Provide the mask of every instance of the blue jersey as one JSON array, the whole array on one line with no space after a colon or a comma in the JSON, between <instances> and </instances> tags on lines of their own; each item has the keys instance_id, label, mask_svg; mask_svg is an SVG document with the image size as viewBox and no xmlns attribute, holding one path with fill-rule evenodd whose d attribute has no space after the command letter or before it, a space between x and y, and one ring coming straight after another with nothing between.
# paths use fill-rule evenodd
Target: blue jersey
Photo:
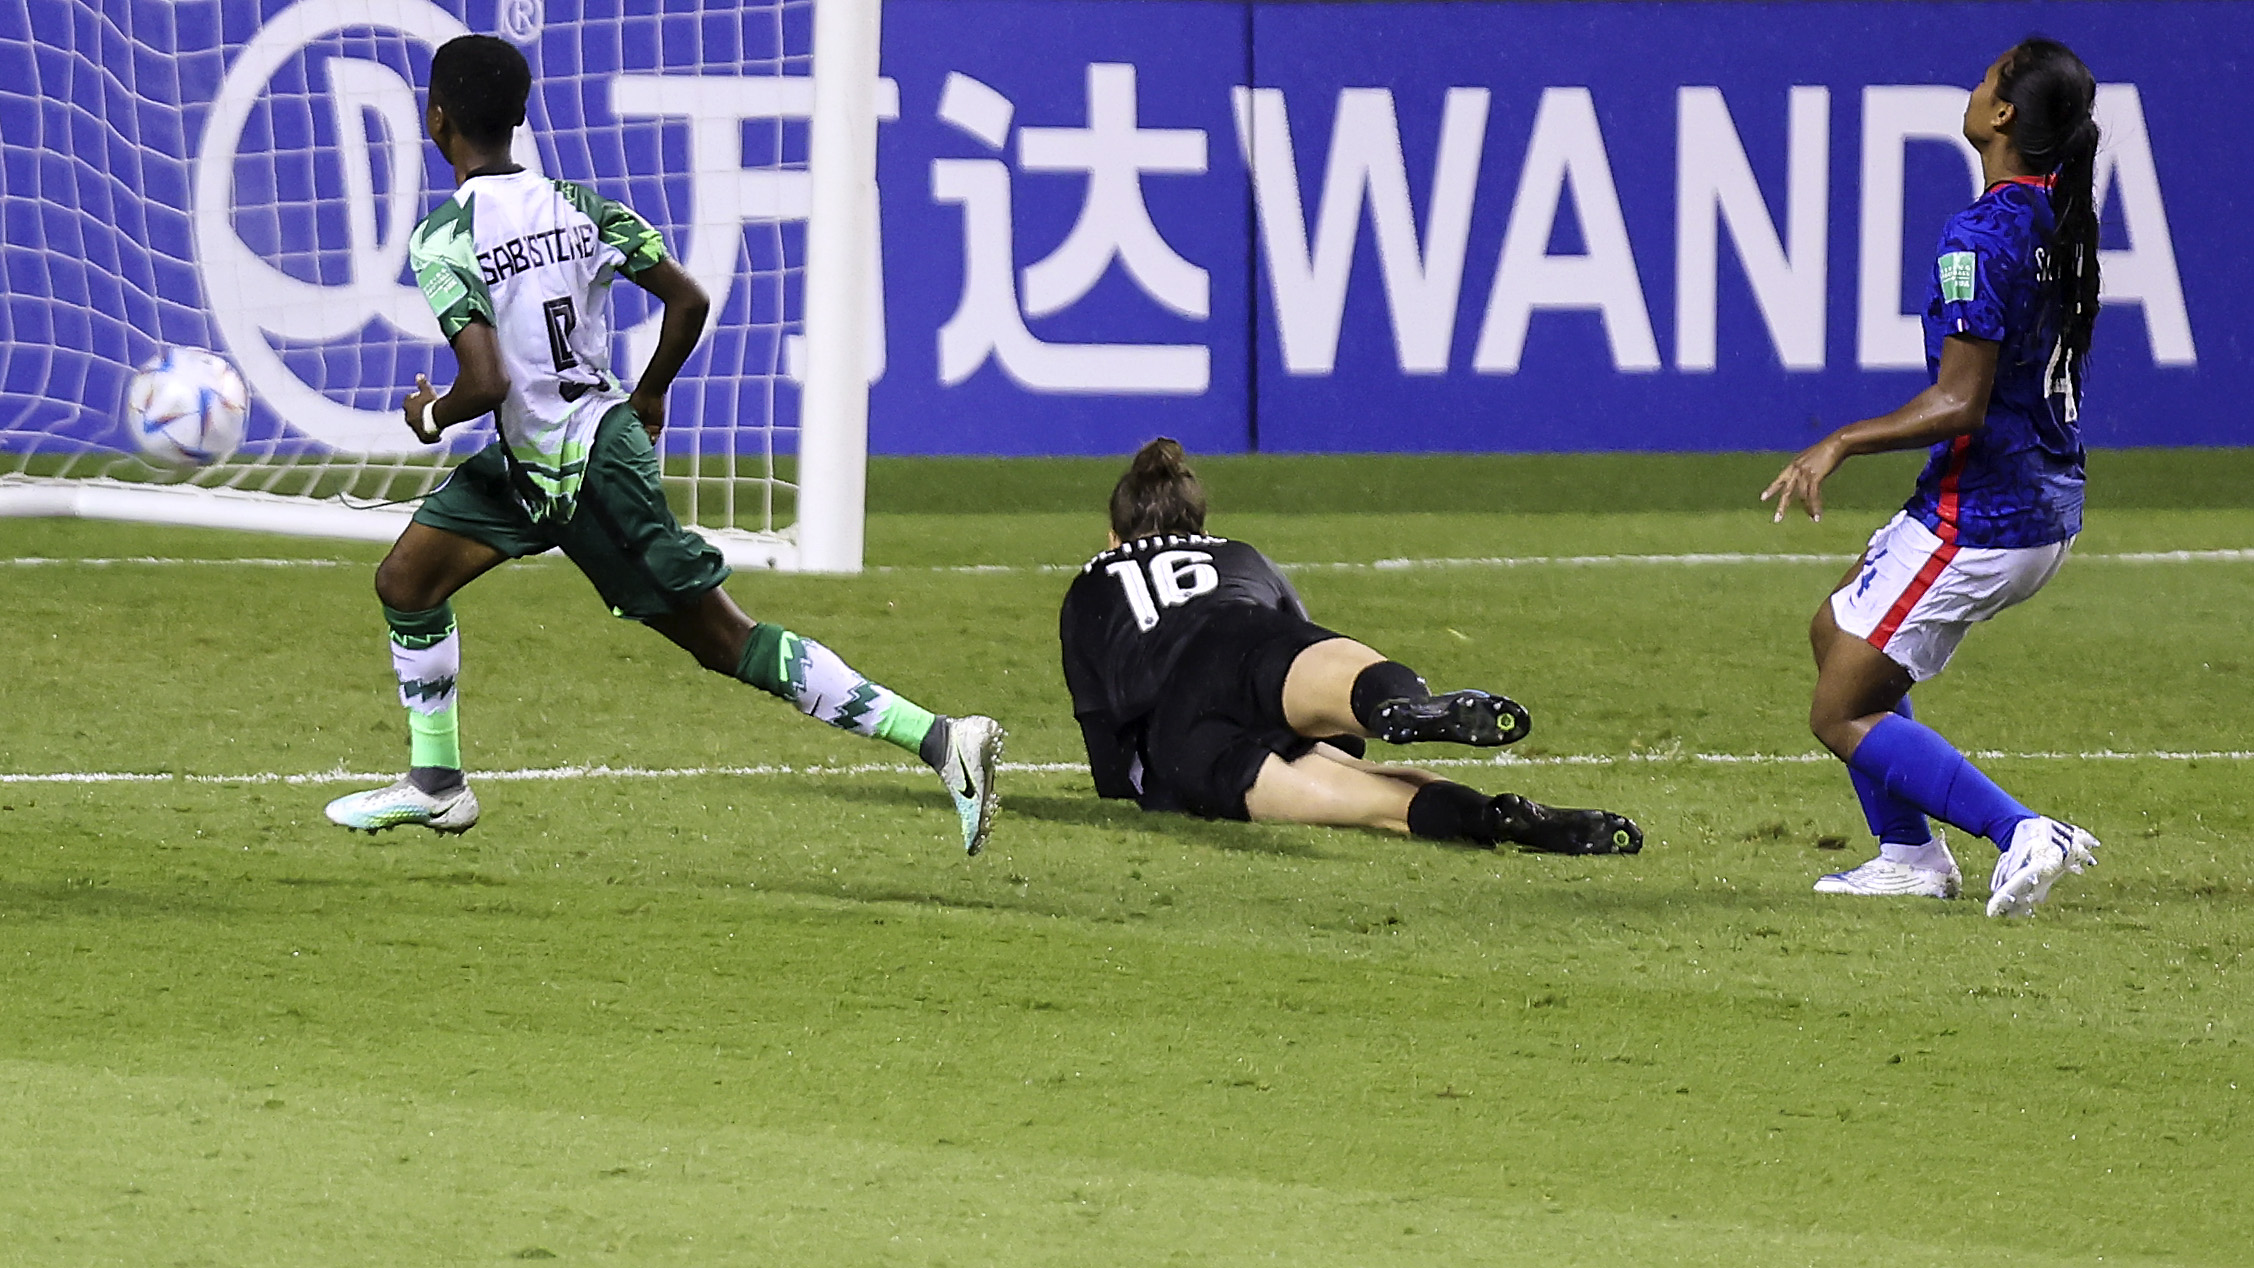
<instances>
[{"instance_id":1,"label":"blue jersey","mask_svg":"<svg viewBox=\"0 0 2254 1268\"><path fill-rule=\"evenodd\" d=\"M2020 548L2046 545L2072 537L2081 530L2085 460L2077 425L2078 391L2053 364L2058 324L2049 318L2053 266L2047 248L2054 222L2046 180L2020 178L1997 183L1945 225L1929 285L1923 324L1928 372L1937 378L1943 344L1952 335L1970 336L2000 344L1995 375L1983 425L1973 433L1936 444L1905 511L1943 539L1968 548Z\"/></svg>"}]
</instances>

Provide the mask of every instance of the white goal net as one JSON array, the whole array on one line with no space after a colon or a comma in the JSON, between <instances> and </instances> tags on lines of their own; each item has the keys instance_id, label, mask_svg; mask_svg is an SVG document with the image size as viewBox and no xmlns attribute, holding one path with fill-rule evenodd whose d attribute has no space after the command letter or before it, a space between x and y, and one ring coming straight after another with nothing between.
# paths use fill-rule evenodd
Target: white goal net
<instances>
[{"instance_id":1,"label":"white goal net","mask_svg":"<svg viewBox=\"0 0 2254 1268\"><path fill-rule=\"evenodd\" d=\"M825 235L873 233L873 168L876 0L821 0L825 69L849 125L816 124L815 0L759 0L688 8L583 0L0 0L0 514L75 514L388 540L454 462L491 438L490 420L425 448L403 426L397 405L419 372L445 384L453 365L405 262L409 230L452 190L451 174L422 134L422 97L435 47L468 31L499 35L523 48L535 75L518 161L626 202L652 221L713 300L711 327L671 391L662 453L669 494L683 520L715 535L736 563L858 568L866 396L860 358L864 252L814 243L838 278L808 286L809 213L820 200L814 169L846 191L826 196L846 213ZM254 400L246 441L228 461L182 472L145 464L122 425L126 389L135 367L166 344L213 349L239 366ZM613 370L630 383L654 345L658 310L637 287L615 286ZM810 299L827 314L810 347L803 322ZM815 409L802 409L800 380L816 376Z\"/></svg>"}]
</instances>

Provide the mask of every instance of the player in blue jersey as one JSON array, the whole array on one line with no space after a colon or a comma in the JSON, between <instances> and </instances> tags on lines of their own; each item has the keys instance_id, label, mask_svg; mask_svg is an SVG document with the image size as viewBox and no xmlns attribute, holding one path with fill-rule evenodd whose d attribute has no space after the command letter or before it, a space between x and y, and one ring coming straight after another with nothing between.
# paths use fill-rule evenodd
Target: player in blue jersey
<instances>
[{"instance_id":1,"label":"player in blue jersey","mask_svg":"<svg viewBox=\"0 0 2254 1268\"><path fill-rule=\"evenodd\" d=\"M1968 101L1963 133L1981 155L1986 191L1945 225L1929 284L1923 324L1931 385L1892 413L1844 426L1796 457L1761 496L1776 499L1778 520L1794 501L1820 519L1822 481L1855 454L1931 446L1931 457L1904 509L1872 537L1861 560L1815 615L1810 634L1819 673L1809 719L1814 735L1846 764L1881 852L1871 862L1817 881L1819 893L1955 897L1962 885L1958 866L1928 817L1990 839L2002 853L1992 875L1989 916L2028 915L2060 876L2095 864L2096 838L2076 826L2035 814L2002 790L1935 731L1914 720L1907 692L1940 672L1970 626L2032 596L2058 571L2081 527L2084 469L2077 417L2100 286L2093 181L2099 130L2093 118L2094 80L2078 57L2056 41L2030 37L1995 60Z\"/></svg>"}]
</instances>

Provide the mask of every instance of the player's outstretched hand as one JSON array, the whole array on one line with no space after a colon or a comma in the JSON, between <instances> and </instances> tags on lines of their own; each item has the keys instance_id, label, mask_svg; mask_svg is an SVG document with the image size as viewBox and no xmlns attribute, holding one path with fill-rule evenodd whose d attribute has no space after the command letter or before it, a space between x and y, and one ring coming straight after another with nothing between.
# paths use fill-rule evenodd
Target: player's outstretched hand
<instances>
[{"instance_id":1,"label":"player's outstretched hand","mask_svg":"<svg viewBox=\"0 0 2254 1268\"><path fill-rule=\"evenodd\" d=\"M404 398L402 407L408 427L423 444L434 444L438 442L442 428L426 412L440 394L429 382L427 375L417 373L416 388Z\"/></svg>"},{"instance_id":2,"label":"player's outstretched hand","mask_svg":"<svg viewBox=\"0 0 2254 1268\"><path fill-rule=\"evenodd\" d=\"M664 428L665 399L662 393L647 394L636 392L630 396L629 401L652 444L656 444Z\"/></svg>"},{"instance_id":3,"label":"player's outstretched hand","mask_svg":"<svg viewBox=\"0 0 2254 1268\"><path fill-rule=\"evenodd\" d=\"M1775 522L1782 523L1787 508L1797 497L1811 520L1820 521L1822 517L1821 483L1838 467L1844 456L1834 438L1827 438L1796 456L1772 482L1760 497L1763 502L1776 498Z\"/></svg>"}]
</instances>

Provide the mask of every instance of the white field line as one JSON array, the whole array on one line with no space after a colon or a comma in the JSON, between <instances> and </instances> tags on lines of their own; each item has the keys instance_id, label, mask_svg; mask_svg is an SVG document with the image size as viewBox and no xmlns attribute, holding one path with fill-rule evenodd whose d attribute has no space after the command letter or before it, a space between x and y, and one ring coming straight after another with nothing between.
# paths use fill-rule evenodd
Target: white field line
<instances>
[{"instance_id":1,"label":"white field line","mask_svg":"<svg viewBox=\"0 0 2254 1268\"><path fill-rule=\"evenodd\" d=\"M570 766L471 772L479 781L522 782L615 779L758 778L784 776L833 777L930 774L929 767L904 763L868 763L848 765L802 765L777 764L673 768ZM1502 767L1601 767L1685 764L1736 766L1777 766L1830 763L1837 760L1826 752L1774 754L1670 753L1560 755L1528 757L1505 754L1492 757L1427 759L1412 764L1431 768ZM393 781L396 772L357 772L341 769L304 773L194 774L106 772L0 773L0 785L47 784L168 783L231 785L364 783ZM2131 762L2254 761L2254 750L2029 752L1987 750L1968 754L1982 761ZM1002 772L1029 774L1086 774L1086 765L1077 762L1001 763Z\"/></svg>"},{"instance_id":2,"label":"white field line","mask_svg":"<svg viewBox=\"0 0 2254 1268\"><path fill-rule=\"evenodd\" d=\"M319 558L189 558L145 556L141 557L95 557L73 558L45 557L20 557L0 559L0 564L19 567L45 567L60 566L83 567L150 566L166 567L185 566L216 566L272 568L329 568L373 565L353 561Z\"/></svg>"},{"instance_id":3,"label":"white field line","mask_svg":"<svg viewBox=\"0 0 2254 1268\"><path fill-rule=\"evenodd\" d=\"M1398 558L1363 561L1284 562L1278 565L1288 571L1401 571L1431 569L1505 569L1555 567L1578 568L1624 566L1699 567L1762 565L1839 565L1850 553L1725 552ZM374 567L365 561L316 558L241 558L209 559L149 556L68 558L52 557L0 558L0 567L203 567L306 568ZM2137 565L2179 563L2254 563L2254 548L2214 549L2076 554L2075 561ZM871 573L928 572L969 575L1055 574L1077 572L1081 565L1068 564L988 565L878 566ZM555 562L552 558L535 557L531 562Z\"/></svg>"},{"instance_id":4,"label":"white field line","mask_svg":"<svg viewBox=\"0 0 2254 1268\"><path fill-rule=\"evenodd\" d=\"M1821 564L1835 567L1852 552L1833 553L1708 552L1667 554L1606 554L1565 556L1394 558L1365 563L1342 562L1281 564L1286 569L1369 571L1388 571L1435 568L1480 568L1646 566L1692 567L1776 564ZM2070 557L2076 561L2140 564L2206 562L2254 562L2254 549L2213 549L2154 552L2081 553Z\"/></svg>"}]
</instances>

